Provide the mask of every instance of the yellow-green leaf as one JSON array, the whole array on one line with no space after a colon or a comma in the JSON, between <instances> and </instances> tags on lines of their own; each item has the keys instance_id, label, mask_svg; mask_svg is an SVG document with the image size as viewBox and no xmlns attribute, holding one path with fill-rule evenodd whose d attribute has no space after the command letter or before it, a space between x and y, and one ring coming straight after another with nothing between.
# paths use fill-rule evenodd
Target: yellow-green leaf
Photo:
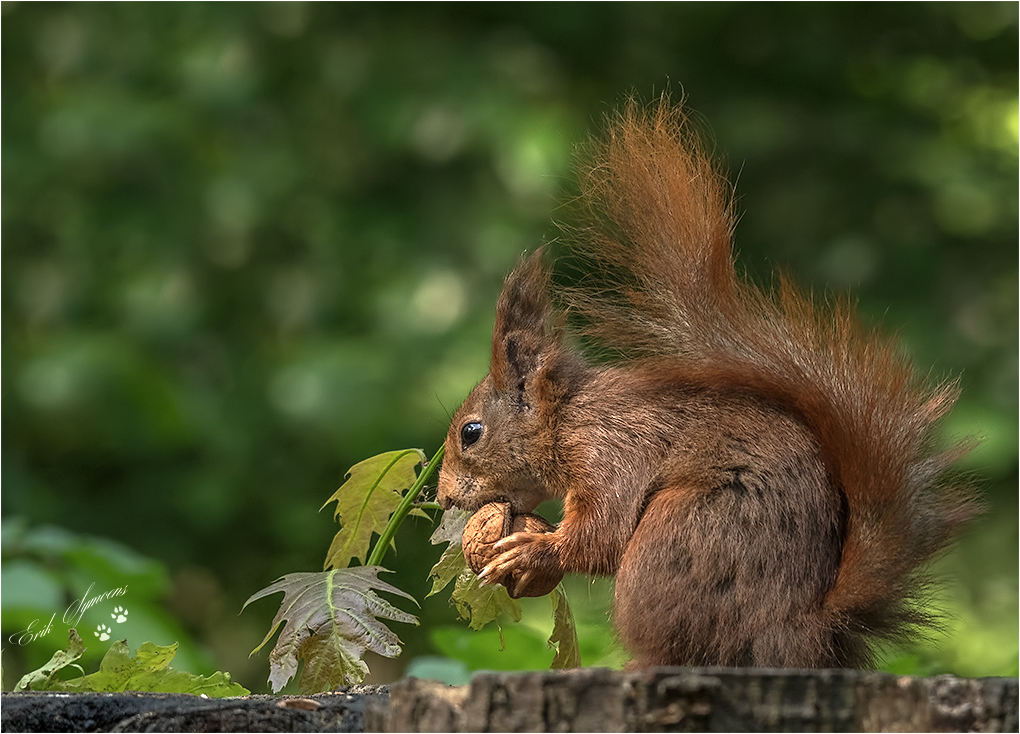
<instances>
[{"instance_id":1,"label":"yellow-green leaf","mask_svg":"<svg viewBox=\"0 0 1020 734\"><path fill-rule=\"evenodd\" d=\"M334 514L342 529L334 536L323 568L345 569L355 559L364 564L368 555L373 534L381 535L390 517L399 505L403 494L417 479L415 468L426 460L424 453L418 449L405 449L381 454L358 463L349 470L348 479L323 506L335 501L337 505Z\"/></svg>"},{"instance_id":2,"label":"yellow-green leaf","mask_svg":"<svg viewBox=\"0 0 1020 734\"><path fill-rule=\"evenodd\" d=\"M14 691L35 690L48 690L54 680L57 672L73 663L82 656L86 649L81 638L75 628L70 628L69 633L68 649L56 651L49 661L38 669L23 676L15 686Z\"/></svg>"},{"instance_id":3,"label":"yellow-green leaf","mask_svg":"<svg viewBox=\"0 0 1020 734\"><path fill-rule=\"evenodd\" d=\"M22 679L15 690L39 690L75 692L119 692L126 691L203 694L212 697L248 695L250 691L231 681L228 673L217 672L207 677L173 669L169 666L179 645L160 646L149 642L144 642L133 657L125 641L115 641L104 656L97 672L64 681L55 678L56 671L71 664L84 652L85 648L75 629L71 629L68 650L56 653L47 665Z\"/></svg>"}]
</instances>

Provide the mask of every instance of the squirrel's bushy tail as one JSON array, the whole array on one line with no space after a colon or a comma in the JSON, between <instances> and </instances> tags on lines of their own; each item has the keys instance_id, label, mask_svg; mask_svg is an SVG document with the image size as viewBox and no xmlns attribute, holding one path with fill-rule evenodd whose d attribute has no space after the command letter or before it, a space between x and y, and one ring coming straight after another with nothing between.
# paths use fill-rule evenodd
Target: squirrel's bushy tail
<instances>
[{"instance_id":1,"label":"squirrel's bushy tail","mask_svg":"<svg viewBox=\"0 0 1020 734\"><path fill-rule=\"evenodd\" d=\"M732 219L729 187L703 151L682 110L665 99L647 111L632 101L611 120L607 133L586 150L579 202L583 226L569 236L571 247L595 267L567 296L568 305L580 315L587 335L612 352L628 358L679 361L685 379L708 385L748 389L785 405L798 414L818 437L834 490L845 494L846 524L839 572L820 609L837 638L853 648L841 652L850 664L868 664L871 655L860 639L894 639L915 623L928 621L916 599L924 585L917 569L948 543L954 530L976 511L967 491L943 481L944 471L968 449L963 445L940 453L933 448L933 429L959 396L956 382L933 385L916 373L893 341L861 325L853 304L844 299L819 305L782 276L770 294L736 276L731 245Z\"/></svg>"}]
</instances>

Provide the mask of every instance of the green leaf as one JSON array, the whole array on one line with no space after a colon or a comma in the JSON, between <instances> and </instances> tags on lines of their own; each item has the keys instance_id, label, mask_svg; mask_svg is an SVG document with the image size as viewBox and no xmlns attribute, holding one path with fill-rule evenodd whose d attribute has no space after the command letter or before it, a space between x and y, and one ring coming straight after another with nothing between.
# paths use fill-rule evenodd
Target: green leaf
<instances>
[{"instance_id":1,"label":"green leaf","mask_svg":"<svg viewBox=\"0 0 1020 734\"><path fill-rule=\"evenodd\" d=\"M522 612L519 602L511 598L503 585L480 585L476 574L468 568L463 553L462 541L463 531L471 513L457 509L445 512L441 523L430 539L433 544L447 542L448 546L430 572L433 584L428 596L434 595L456 579L451 599L462 619L467 620L471 628L478 631L505 611L515 622L521 620ZM547 644L556 651L551 667L555 669L580 667L579 647L575 622L562 585L560 583L550 594L555 624Z\"/></svg>"},{"instance_id":2,"label":"green leaf","mask_svg":"<svg viewBox=\"0 0 1020 734\"><path fill-rule=\"evenodd\" d=\"M430 538L432 544L448 543L439 560L430 571L429 577L433 579L432 588L426 598L439 592L460 575L466 569L466 561L463 554L462 541L463 532L471 513L467 511L456 509L452 509L444 512L441 522Z\"/></svg>"},{"instance_id":3,"label":"green leaf","mask_svg":"<svg viewBox=\"0 0 1020 734\"><path fill-rule=\"evenodd\" d=\"M429 575L433 582L431 590L427 593L426 598L434 595L445 588L467 568L466 560L463 553L463 546L450 544L443 552L439 560L432 568Z\"/></svg>"},{"instance_id":4,"label":"green leaf","mask_svg":"<svg viewBox=\"0 0 1020 734\"><path fill-rule=\"evenodd\" d=\"M177 653L178 644L159 646L149 642L143 643L133 658L125 641L115 641L101 661L98 672L64 681L55 678L56 671L71 664L84 652L85 648L75 629L71 629L68 650L56 653L47 665L22 679L14 690L82 692L117 692L128 691L203 694L210 697L218 697L248 695L250 691L231 681L228 673L217 672L207 677L172 669L169 664Z\"/></svg>"},{"instance_id":5,"label":"green leaf","mask_svg":"<svg viewBox=\"0 0 1020 734\"><path fill-rule=\"evenodd\" d=\"M82 656L86 649L81 638L75 628L70 628L68 646L66 650L58 650L46 664L22 677L15 687L13 691L36 690L50 690L57 672L71 664Z\"/></svg>"},{"instance_id":6,"label":"green leaf","mask_svg":"<svg viewBox=\"0 0 1020 734\"><path fill-rule=\"evenodd\" d=\"M413 485L417 477L415 467L425 462L426 457L420 449L406 449L381 454L358 463L349 470L347 480L322 507L336 500L335 517L342 526L331 543L323 569L346 569L354 558L364 564L369 552L372 534L382 535L391 516L400 504L403 492Z\"/></svg>"},{"instance_id":7,"label":"green leaf","mask_svg":"<svg viewBox=\"0 0 1020 734\"><path fill-rule=\"evenodd\" d=\"M305 660L305 667L298 682L305 693L320 692L362 682L369 669L362 657L366 649L391 659L401 653L400 640L380 619L385 619L418 625L417 618L396 608L377 595L376 590L414 600L412 596L377 578L382 567L368 566L332 570L319 573L297 573L287 575L247 599L242 610L252 602L278 592L284 592L284 598L268 633L252 654L264 646L286 619L286 624L270 655L270 685L278 693L297 672L299 660Z\"/></svg>"},{"instance_id":8,"label":"green leaf","mask_svg":"<svg viewBox=\"0 0 1020 734\"><path fill-rule=\"evenodd\" d=\"M312 635L303 641L299 648L298 657L305 661L299 680L299 688L306 693L315 693L334 690L342 686L363 681L370 669L361 657L366 649L357 642L345 639L341 636L319 635ZM395 641L392 650L388 644L385 657L395 657L400 654L399 640Z\"/></svg>"},{"instance_id":9,"label":"green leaf","mask_svg":"<svg viewBox=\"0 0 1020 734\"><path fill-rule=\"evenodd\" d=\"M511 598L503 585L481 585L476 574L466 564L463 554L462 540L463 532L471 513L467 511L453 509L445 512L439 526L431 537L431 543L436 544L445 542L449 544L430 572L433 583L432 589L427 596L431 596L446 587L452 580L457 579L450 598L461 618L467 621L472 629L479 630L498 617L501 612L508 614L515 622L520 621L522 612L519 602Z\"/></svg>"},{"instance_id":10,"label":"green leaf","mask_svg":"<svg viewBox=\"0 0 1020 734\"><path fill-rule=\"evenodd\" d=\"M117 692L126 691L203 694L209 697L245 696L251 692L231 680L229 673L217 672L207 677L172 669L170 664L177 652L178 642L168 646L160 646L150 642L142 643L133 658L125 641L114 642L101 662L99 672L61 683L52 690L83 692Z\"/></svg>"},{"instance_id":11,"label":"green leaf","mask_svg":"<svg viewBox=\"0 0 1020 734\"><path fill-rule=\"evenodd\" d=\"M466 525L473 513L469 511L454 508L444 512L439 525L430 538L430 542L434 545L442 543L448 543L461 546L463 534Z\"/></svg>"},{"instance_id":12,"label":"green leaf","mask_svg":"<svg viewBox=\"0 0 1020 734\"><path fill-rule=\"evenodd\" d=\"M575 621L566 596L562 583L559 583L550 594L553 608L554 627L549 639L549 644L556 652L551 665L552 669L576 668L581 666L578 638Z\"/></svg>"},{"instance_id":13,"label":"green leaf","mask_svg":"<svg viewBox=\"0 0 1020 734\"><path fill-rule=\"evenodd\" d=\"M510 597L505 587L498 584L481 585L477 575L469 568L465 568L457 578L451 598L461 618L468 621L469 626L476 631L497 618L501 612L509 615L514 622L519 622L523 616L520 603Z\"/></svg>"},{"instance_id":14,"label":"green leaf","mask_svg":"<svg viewBox=\"0 0 1020 734\"><path fill-rule=\"evenodd\" d=\"M367 561L366 565L377 566L382 564L387 547L392 547L395 552L395 534L410 512L415 509L415 504L425 485L439 466L445 450L445 445L440 445L431 461L423 463L421 471L411 486L403 496L396 510L392 512ZM418 454L423 455L419 449Z\"/></svg>"}]
</instances>

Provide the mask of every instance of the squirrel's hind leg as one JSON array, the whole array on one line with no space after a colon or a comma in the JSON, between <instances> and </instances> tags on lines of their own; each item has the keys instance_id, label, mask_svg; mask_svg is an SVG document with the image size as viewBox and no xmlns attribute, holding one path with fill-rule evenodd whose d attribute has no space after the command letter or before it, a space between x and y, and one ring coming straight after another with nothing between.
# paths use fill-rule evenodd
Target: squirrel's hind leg
<instances>
[{"instance_id":1,"label":"squirrel's hind leg","mask_svg":"<svg viewBox=\"0 0 1020 734\"><path fill-rule=\"evenodd\" d=\"M701 488L664 488L653 495L624 554L616 579L615 620L621 640L635 658L633 668L667 665L766 667L837 667L840 662L834 650L833 630L821 611L820 601L833 580L840 556L839 494L817 483L816 471L789 472L782 467L741 467L739 473L725 470Z\"/></svg>"}]
</instances>

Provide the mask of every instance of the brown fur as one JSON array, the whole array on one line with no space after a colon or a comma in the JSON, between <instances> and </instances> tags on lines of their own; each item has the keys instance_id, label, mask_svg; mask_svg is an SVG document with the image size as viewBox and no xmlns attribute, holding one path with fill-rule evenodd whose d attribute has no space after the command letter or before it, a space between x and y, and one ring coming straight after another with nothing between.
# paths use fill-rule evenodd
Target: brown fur
<instances>
[{"instance_id":1,"label":"brown fur","mask_svg":"<svg viewBox=\"0 0 1020 734\"><path fill-rule=\"evenodd\" d=\"M564 499L564 519L554 534L517 533L496 546L504 552L482 572L485 581L499 581L511 573L554 569L593 574L617 574L615 624L637 667L667 664L821 667L865 666L872 661L871 642L898 637L924 618L913 602L921 584L916 570L948 543L953 530L975 512L965 491L939 482L943 472L966 449L932 452L931 430L958 397L955 382L932 387L918 377L892 341L863 327L848 301L818 307L783 277L771 295L735 276L727 186L689 131L682 112L664 100L648 113L631 103L613 120L607 135L589 148L580 202L586 224L575 232L573 248L590 263L589 275L565 299L584 324L583 334L617 358L607 366L589 366L563 342L563 316L549 302L549 276L540 251L524 261L508 278L498 302L490 373L453 417L440 478L439 500L473 510L496 499L510 502L514 512L528 512L549 496ZM476 443L464 446L460 429L472 421L484 426Z\"/></svg>"}]
</instances>

